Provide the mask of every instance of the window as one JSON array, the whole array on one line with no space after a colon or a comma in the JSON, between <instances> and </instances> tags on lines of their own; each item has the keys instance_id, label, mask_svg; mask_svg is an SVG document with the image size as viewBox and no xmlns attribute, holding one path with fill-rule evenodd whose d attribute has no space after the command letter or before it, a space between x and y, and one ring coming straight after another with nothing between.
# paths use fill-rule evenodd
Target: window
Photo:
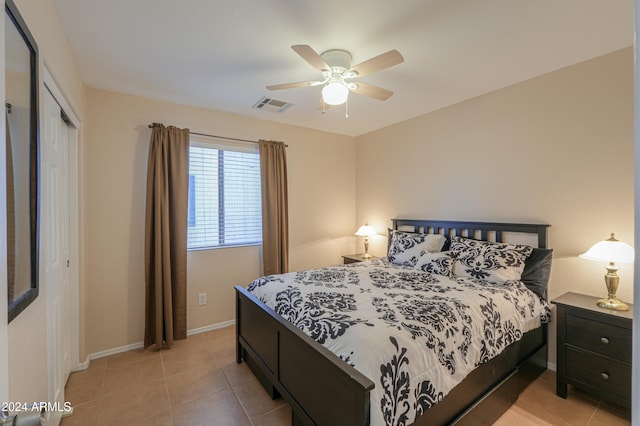
<instances>
[{"instance_id":1,"label":"window","mask_svg":"<svg viewBox=\"0 0 640 426\"><path fill-rule=\"evenodd\" d=\"M198 140L192 136L189 155L189 192L187 249L197 249L230 246L262 244L261 189L259 152L258 147L254 145Z\"/></svg>"}]
</instances>

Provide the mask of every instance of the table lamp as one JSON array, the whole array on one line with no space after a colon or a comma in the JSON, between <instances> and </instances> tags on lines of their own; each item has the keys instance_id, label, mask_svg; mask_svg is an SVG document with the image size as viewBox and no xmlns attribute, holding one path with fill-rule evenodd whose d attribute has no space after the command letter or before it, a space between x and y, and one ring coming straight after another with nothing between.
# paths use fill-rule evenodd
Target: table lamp
<instances>
[{"instance_id":1,"label":"table lamp","mask_svg":"<svg viewBox=\"0 0 640 426\"><path fill-rule=\"evenodd\" d=\"M632 263L634 260L634 249L629 245L616 239L613 232L609 239L601 241L595 244L586 252L578 256L584 259L607 262L610 262L606 267L605 281L608 293L608 298L599 299L596 303L600 307L613 310L625 311L629 310L629 306L617 298L616 294L619 282L619 277L617 273L618 267L614 266L616 262L625 263Z\"/></svg>"},{"instance_id":2,"label":"table lamp","mask_svg":"<svg viewBox=\"0 0 640 426\"><path fill-rule=\"evenodd\" d=\"M368 252L368 248L369 244L368 237L370 236L377 235L377 233L373 227L369 226L367 222L359 228L355 234L357 236L364 236L364 243L365 251L361 258L370 260L371 256Z\"/></svg>"}]
</instances>

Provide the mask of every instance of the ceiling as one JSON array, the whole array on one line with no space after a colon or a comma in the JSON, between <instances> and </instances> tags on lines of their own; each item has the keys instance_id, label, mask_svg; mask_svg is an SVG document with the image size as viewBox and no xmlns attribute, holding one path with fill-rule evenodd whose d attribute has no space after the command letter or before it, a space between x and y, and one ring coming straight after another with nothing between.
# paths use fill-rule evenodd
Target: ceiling
<instances>
[{"instance_id":1,"label":"ceiling","mask_svg":"<svg viewBox=\"0 0 640 426\"><path fill-rule=\"evenodd\" d=\"M88 86L233 113L337 133L356 136L570 65L633 45L633 0L322 0L52 0L75 56L82 78ZM295 44L308 44L318 52L339 48L351 52L355 64L392 49L398 49L406 60L401 64L360 79L365 82L392 90L395 94L386 102L353 94L349 98L347 119L344 106L333 107L324 113L319 110L321 86L274 91L265 90L266 85L319 79L320 74L289 47ZM264 96L293 103L292 107L281 113L251 108Z\"/></svg>"}]
</instances>

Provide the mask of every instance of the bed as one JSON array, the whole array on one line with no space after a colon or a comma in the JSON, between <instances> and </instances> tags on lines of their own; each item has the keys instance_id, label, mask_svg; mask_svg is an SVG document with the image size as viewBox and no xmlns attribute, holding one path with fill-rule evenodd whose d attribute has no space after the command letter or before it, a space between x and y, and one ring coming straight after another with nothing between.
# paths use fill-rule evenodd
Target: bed
<instances>
[{"instance_id":1,"label":"bed","mask_svg":"<svg viewBox=\"0 0 640 426\"><path fill-rule=\"evenodd\" d=\"M491 424L514 402L520 392L547 367L547 324L550 316L545 294L552 251L546 250L548 225L392 219L389 257L379 260L260 278L245 288L236 286L237 362L246 362L272 398L282 396L293 409L293 424L342 425L393 425ZM462 255L504 246L521 258L503 258L507 264L519 266L522 277L500 276L508 285L494 285L497 281L483 269L492 260L485 256L479 263ZM477 324L502 317L492 309L509 300L520 320L505 320L490 332L477 329ZM433 312L436 305L440 320L451 318L444 329L430 331L421 325L420 312ZM442 246L418 252L401 249L406 241L442 241ZM469 337L482 333L491 344L474 349ZM466 261L467 278L450 274L457 262ZM484 301L479 308L468 302L475 293ZM310 314L299 309L312 304L314 321L309 322ZM409 364L423 368L416 373L407 370ZM382 337L383 345L370 342L378 335ZM445 347L448 340L458 345L453 349ZM449 376L460 375L452 384ZM533 284L524 285L525 275ZM528 245L515 244L524 239Z\"/></svg>"}]
</instances>

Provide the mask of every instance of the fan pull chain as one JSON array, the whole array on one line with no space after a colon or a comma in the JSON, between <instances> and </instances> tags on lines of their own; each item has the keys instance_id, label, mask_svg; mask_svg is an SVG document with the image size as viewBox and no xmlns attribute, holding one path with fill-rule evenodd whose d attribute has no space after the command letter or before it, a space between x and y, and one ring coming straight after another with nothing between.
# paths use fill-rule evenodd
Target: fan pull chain
<instances>
[{"instance_id":1,"label":"fan pull chain","mask_svg":"<svg viewBox=\"0 0 640 426\"><path fill-rule=\"evenodd\" d=\"M347 99L345 103L345 118L348 118L349 117L348 112L348 105L349 101L348 100L348 96Z\"/></svg>"}]
</instances>

